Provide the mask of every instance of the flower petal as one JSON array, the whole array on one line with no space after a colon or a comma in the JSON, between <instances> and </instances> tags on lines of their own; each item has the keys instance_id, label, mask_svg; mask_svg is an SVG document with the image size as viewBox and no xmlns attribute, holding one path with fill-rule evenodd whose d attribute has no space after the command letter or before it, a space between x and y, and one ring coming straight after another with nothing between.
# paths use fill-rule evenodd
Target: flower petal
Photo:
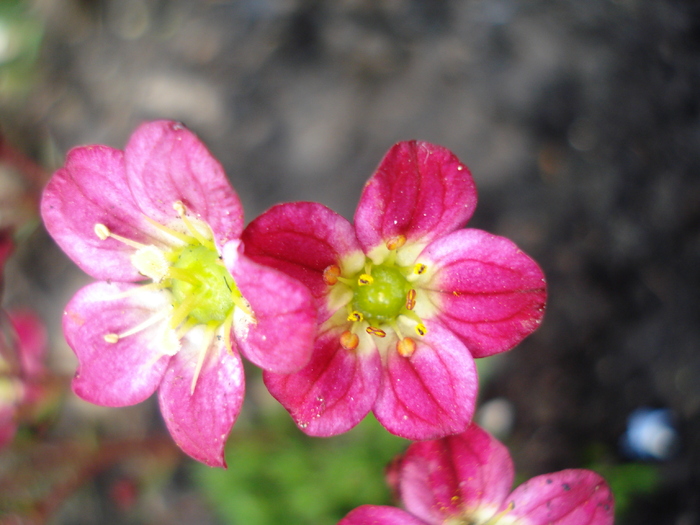
<instances>
[{"instance_id":1,"label":"flower petal","mask_svg":"<svg viewBox=\"0 0 700 525\"><path fill-rule=\"evenodd\" d=\"M286 375L264 372L263 379L270 393L289 411L299 428L309 435L325 437L340 434L349 430L360 422L369 412L376 398L381 376L379 355L375 350L359 352L346 350L340 346L339 341L342 328L329 331L320 335L315 344L313 356L307 366L297 373Z\"/></svg>"},{"instance_id":2,"label":"flower petal","mask_svg":"<svg viewBox=\"0 0 700 525\"><path fill-rule=\"evenodd\" d=\"M429 525L418 519L401 509L394 507L370 505L363 505L353 510L340 521L337 525Z\"/></svg>"},{"instance_id":3,"label":"flower petal","mask_svg":"<svg viewBox=\"0 0 700 525\"><path fill-rule=\"evenodd\" d=\"M238 354L229 354L221 343L210 346L205 360L197 377L194 392L192 392L192 380L205 340L204 329L201 325L188 333L183 340L183 349L171 360L158 392L159 402L164 420L174 440L183 451L195 459L213 467L226 467L224 456L225 442L240 411L244 396L244 379L242 363Z\"/></svg>"},{"instance_id":4,"label":"flower petal","mask_svg":"<svg viewBox=\"0 0 700 525\"><path fill-rule=\"evenodd\" d=\"M304 283L318 299L326 295L328 288L323 279L323 270L331 265L341 265L345 272L351 274L360 270L365 261L364 255L355 236L354 228L346 219L321 204L309 202L296 202L276 205L251 222L246 228L242 236L246 255L258 262L282 271Z\"/></svg>"},{"instance_id":5,"label":"flower petal","mask_svg":"<svg viewBox=\"0 0 700 525\"><path fill-rule=\"evenodd\" d=\"M459 515L473 517L474 522L482 523L495 514L508 495L512 486L514 475L513 463L506 447L473 423L466 432L438 440L415 443L410 446L400 464L400 492L403 503L410 512L426 521L441 523L446 517Z\"/></svg>"},{"instance_id":6,"label":"flower petal","mask_svg":"<svg viewBox=\"0 0 700 525\"><path fill-rule=\"evenodd\" d=\"M72 149L67 155L65 166L55 173L44 189L41 204L41 214L47 230L62 249L83 271L98 279L111 279L119 281L136 281L143 278L131 263L129 258L134 249L114 239L101 240L94 231L95 224L104 224L113 232L136 241L150 243L151 241L139 226L142 222L141 213L126 183L126 174L122 152L105 146L89 146Z\"/></svg>"},{"instance_id":7,"label":"flower petal","mask_svg":"<svg viewBox=\"0 0 700 525\"><path fill-rule=\"evenodd\" d=\"M510 349L538 327L543 317L546 299L546 287L544 275L538 265L510 240L475 229L466 229L452 233L430 244L418 257L419 262L427 265L430 279L422 288L429 291L430 300L439 310L439 319L460 338L475 357L483 357Z\"/></svg>"},{"instance_id":8,"label":"flower petal","mask_svg":"<svg viewBox=\"0 0 700 525\"><path fill-rule=\"evenodd\" d=\"M508 499L505 509L512 505L508 517L521 518L523 522L533 525L612 525L614 518L614 503L612 494L605 480L595 472L579 469L570 469L533 478L516 488Z\"/></svg>"},{"instance_id":9,"label":"flower petal","mask_svg":"<svg viewBox=\"0 0 700 525\"><path fill-rule=\"evenodd\" d=\"M385 356L385 370L381 388L374 409L375 417L392 433L411 440L433 439L464 431L468 426L474 412L478 383L475 364L471 355L458 339L437 322L426 322L428 333L422 338L415 338L416 350L409 358L403 357L392 347Z\"/></svg>"},{"instance_id":10,"label":"flower petal","mask_svg":"<svg viewBox=\"0 0 700 525\"><path fill-rule=\"evenodd\" d=\"M30 379L39 376L45 372L45 366L44 362L48 345L48 338L44 324L35 313L27 309L21 310L13 310L8 312L8 316L17 336L18 346L22 367L22 371L25 378Z\"/></svg>"},{"instance_id":11,"label":"flower petal","mask_svg":"<svg viewBox=\"0 0 700 525\"><path fill-rule=\"evenodd\" d=\"M388 152L363 190L354 220L358 238L366 253L370 254L373 249L384 245L388 240L403 234L409 244L419 243L423 245L464 225L474 212L477 199L475 185L468 169L453 153L443 147L425 142L410 141L397 143Z\"/></svg>"},{"instance_id":12,"label":"flower petal","mask_svg":"<svg viewBox=\"0 0 700 525\"><path fill-rule=\"evenodd\" d=\"M112 284L98 282L87 286L78 291L65 309L63 320L63 328L68 344L76 354L79 364L73 383L73 390L80 397L95 404L106 406L124 406L136 404L148 398L158 386L170 358L164 350L164 331L167 327L167 321L161 321L135 334L120 338L116 343L105 342L105 335L123 333L169 309L169 296L166 292L142 291L123 297L124 292L137 290L137 286L122 283Z\"/></svg>"},{"instance_id":13,"label":"flower petal","mask_svg":"<svg viewBox=\"0 0 700 525\"><path fill-rule=\"evenodd\" d=\"M172 206L177 201L183 202L189 212L207 223L213 231L220 246L231 240L239 238L243 228L243 210L239 198L231 186L221 165L194 134L180 123L162 120L142 124L132 135L125 149L124 154L128 184L138 204L147 216L166 225L177 217Z\"/></svg>"},{"instance_id":14,"label":"flower petal","mask_svg":"<svg viewBox=\"0 0 700 525\"><path fill-rule=\"evenodd\" d=\"M250 304L254 317L254 321L244 314L234 317L233 333L239 349L247 359L266 370L281 373L289 373L297 371L307 364L311 356L316 329L316 312L311 294L303 284L279 271L257 264L238 252L239 242L235 241L224 246L223 253L224 260L245 300Z\"/></svg>"}]
</instances>

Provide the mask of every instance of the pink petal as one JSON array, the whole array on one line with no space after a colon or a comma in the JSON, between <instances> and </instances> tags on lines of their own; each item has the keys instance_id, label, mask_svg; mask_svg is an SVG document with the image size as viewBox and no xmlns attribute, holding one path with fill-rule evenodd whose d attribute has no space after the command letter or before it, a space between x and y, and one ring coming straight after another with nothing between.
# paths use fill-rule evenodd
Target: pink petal
<instances>
[{"instance_id":1,"label":"pink petal","mask_svg":"<svg viewBox=\"0 0 700 525\"><path fill-rule=\"evenodd\" d=\"M468 229L457 231L430 244L418 257L418 261L435 270L432 280L422 287L430 291L430 300L439 308L439 319L461 338L474 357L483 357L510 349L538 327L543 317L546 299L546 286L544 276L538 265L509 240L480 230Z\"/></svg>"},{"instance_id":2,"label":"pink petal","mask_svg":"<svg viewBox=\"0 0 700 525\"><path fill-rule=\"evenodd\" d=\"M197 378L193 394L191 389L193 376L202 348L203 328L198 327L185 337L182 350L171 360L158 392L159 402L164 420L174 440L182 450L193 458L213 467L226 467L224 456L225 442L240 411L244 396L244 379L242 363L238 354L229 354L221 344L214 344L209 349L204 363Z\"/></svg>"},{"instance_id":3,"label":"pink petal","mask_svg":"<svg viewBox=\"0 0 700 525\"><path fill-rule=\"evenodd\" d=\"M427 243L464 225L474 212L477 198L475 186L468 168L451 152L443 147L424 142L411 141L397 143L388 152L363 190L354 220L358 238L366 253L390 239L402 234L411 243Z\"/></svg>"},{"instance_id":4,"label":"pink petal","mask_svg":"<svg viewBox=\"0 0 700 525\"><path fill-rule=\"evenodd\" d=\"M45 371L45 367L44 362L48 345L48 337L43 323L34 312L27 310L14 310L7 313L18 339L20 356L23 373L28 378L35 377L41 374Z\"/></svg>"},{"instance_id":5,"label":"pink petal","mask_svg":"<svg viewBox=\"0 0 700 525\"><path fill-rule=\"evenodd\" d=\"M473 415L478 383L475 364L469 352L449 331L436 322L425 322L429 332L422 338L415 338L416 350L409 358L402 357L392 346L385 357L385 370L380 391L374 409L377 419L392 433L411 440L433 439L464 431L468 426Z\"/></svg>"},{"instance_id":6,"label":"pink petal","mask_svg":"<svg viewBox=\"0 0 700 525\"><path fill-rule=\"evenodd\" d=\"M488 516L495 513L509 494L513 482L514 472L512 461L506 447L473 423L466 432L438 440L415 443L411 445L403 458L399 477L402 502L410 512L427 521L441 523L446 517L459 515L470 516Z\"/></svg>"},{"instance_id":7,"label":"pink petal","mask_svg":"<svg viewBox=\"0 0 700 525\"><path fill-rule=\"evenodd\" d=\"M521 518L524 522L535 525L612 525L614 518L614 505L612 493L604 479L593 471L572 469L535 477L519 486L508 499L504 508L513 505L513 509L508 513L508 517Z\"/></svg>"},{"instance_id":8,"label":"pink petal","mask_svg":"<svg viewBox=\"0 0 700 525\"><path fill-rule=\"evenodd\" d=\"M129 187L142 211L151 218L166 225L175 219L176 215L172 207L176 201L184 202L188 213L208 223L212 229L220 245L240 237L243 226L243 211L239 198L231 186L220 163L215 159L200 140L182 124L166 120L144 123L133 133L125 149L126 173Z\"/></svg>"},{"instance_id":9,"label":"pink petal","mask_svg":"<svg viewBox=\"0 0 700 525\"><path fill-rule=\"evenodd\" d=\"M403 510L394 507L370 505L364 505L353 510L338 523L338 525L432 525L432 523L428 524L416 518Z\"/></svg>"},{"instance_id":10,"label":"pink petal","mask_svg":"<svg viewBox=\"0 0 700 525\"><path fill-rule=\"evenodd\" d=\"M136 241L148 243L153 242L142 229L143 223L141 213L126 183L124 161L122 152L105 146L89 146L72 149L67 155L65 167L55 173L44 189L41 204L41 214L47 230L65 253L85 272L98 279L111 279L121 281L135 281L143 279L128 259L135 250L114 239L100 240L93 229L97 223L104 224L113 232Z\"/></svg>"},{"instance_id":11,"label":"pink petal","mask_svg":"<svg viewBox=\"0 0 700 525\"><path fill-rule=\"evenodd\" d=\"M263 379L270 393L289 411L299 428L309 435L325 437L341 434L358 424L369 412L376 398L381 376L380 369L380 359L376 350L359 352L344 350L339 343L339 338L343 328L332 330L320 335L316 342L313 355L308 365L300 371L294 374L284 375L264 372Z\"/></svg>"},{"instance_id":12,"label":"pink petal","mask_svg":"<svg viewBox=\"0 0 700 525\"><path fill-rule=\"evenodd\" d=\"M303 282L317 298L324 297L329 288L323 280L323 270L331 265L336 265L362 252L355 236L354 227L344 218L322 204L307 202L296 202L276 205L250 223L246 228L242 237L247 255L257 262L280 270ZM364 262L364 257L360 257L360 267L345 268L351 272L358 272Z\"/></svg>"},{"instance_id":13,"label":"pink petal","mask_svg":"<svg viewBox=\"0 0 700 525\"><path fill-rule=\"evenodd\" d=\"M243 296L251 306L255 319L253 323L235 321L233 330L238 347L245 357L263 369L279 373L287 373L296 372L306 365L311 357L316 331L316 312L311 294L303 284L279 271L257 264L238 252L238 242L230 242L224 248L224 260Z\"/></svg>"},{"instance_id":14,"label":"pink petal","mask_svg":"<svg viewBox=\"0 0 700 525\"><path fill-rule=\"evenodd\" d=\"M169 296L166 292L140 291L127 297L115 298L121 293L139 287L122 283L110 284L99 282L87 286L78 291L64 311L63 328L68 344L76 354L79 364L73 383L73 390L80 397L95 404L106 406L124 406L136 404L148 398L158 387L170 357L166 355L161 344L163 327L166 319L136 334L121 338L117 343L107 343L104 338L105 334L123 333L170 307L168 301Z\"/></svg>"}]
</instances>

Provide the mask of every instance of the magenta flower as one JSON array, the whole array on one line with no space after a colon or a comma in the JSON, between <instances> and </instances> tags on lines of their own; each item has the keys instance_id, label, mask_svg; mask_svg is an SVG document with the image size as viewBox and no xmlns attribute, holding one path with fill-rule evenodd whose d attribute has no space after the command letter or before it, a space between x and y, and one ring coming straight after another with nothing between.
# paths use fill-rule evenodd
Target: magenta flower
<instances>
[{"instance_id":1,"label":"magenta flower","mask_svg":"<svg viewBox=\"0 0 700 525\"><path fill-rule=\"evenodd\" d=\"M188 455L211 466L224 466L224 442L242 406L245 379L238 351L259 367L279 373L291 373L309 361L315 325L315 312L311 295L302 284L278 271L258 265L242 254L239 240L244 221L241 204L220 166L196 136L179 124L167 121L145 123L133 134L123 152L104 146L79 147L69 152L65 166L56 172L44 191L41 210L48 231L65 252L88 274L101 281L82 288L65 308L63 326L67 341L78 357L79 367L73 382L74 392L85 400L104 406L127 406L144 400L157 390L160 407L167 427L177 443Z\"/></svg>"},{"instance_id":2,"label":"magenta flower","mask_svg":"<svg viewBox=\"0 0 700 525\"><path fill-rule=\"evenodd\" d=\"M299 372L290 374L266 372L263 379L272 395L289 411L299 427L309 435L328 436L345 432L371 411L390 432L414 440L431 439L465 431L473 415L477 386L474 359L510 349L538 326L543 315L546 296L544 276L538 266L509 240L474 229L460 229L473 214L477 196L470 172L450 151L435 145L416 141L399 143L390 150L364 188L355 216L355 226L322 204L302 202L277 205L252 222L243 233L245 253L258 262L275 267L306 283L317 300L319 327L311 362Z\"/></svg>"},{"instance_id":3,"label":"magenta flower","mask_svg":"<svg viewBox=\"0 0 700 525\"><path fill-rule=\"evenodd\" d=\"M513 463L506 447L473 423L465 433L437 440L411 444L405 455L392 465L389 477L407 510L385 506L366 505L353 510L338 525L458 525L462 524L487 525L612 525L614 515L613 496L604 479L593 471L572 469L534 477L511 492L514 476Z\"/></svg>"}]
</instances>

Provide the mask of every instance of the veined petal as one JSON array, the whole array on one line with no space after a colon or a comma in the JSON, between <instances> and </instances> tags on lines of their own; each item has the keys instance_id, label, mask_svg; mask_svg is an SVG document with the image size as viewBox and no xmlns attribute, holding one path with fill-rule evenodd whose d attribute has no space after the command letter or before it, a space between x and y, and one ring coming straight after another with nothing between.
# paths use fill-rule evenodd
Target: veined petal
<instances>
[{"instance_id":1,"label":"veined petal","mask_svg":"<svg viewBox=\"0 0 700 525\"><path fill-rule=\"evenodd\" d=\"M386 353L382 383L374 410L375 416L391 433L412 440L434 439L464 431L468 427L474 411L478 384L475 364L471 355L461 342L450 332L438 323L426 321L427 336L415 339L416 349L410 357L402 357L394 348Z\"/></svg>"},{"instance_id":2,"label":"veined petal","mask_svg":"<svg viewBox=\"0 0 700 525\"><path fill-rule=\"evenodd\" d=\"M311 361L299 372L286 375L264 372L263 379L269 391L290 413L299 428L309 435L326 437L340 434L349 430L360 422L370 411L375 401L381 378L381 361L376 349L357 351L350 351L343 349L338 341L343 328L331 330L320 335L316 341Z\"/></svg>"},{"instance_id":3,"label":"veined petal","mask_svg":"<svg viewBox=\"0 0 700 525\"><path fill-rule=\"evenodd\" d=\"M440 320L462 340L474 357L483 357L510 349L538 327L544 314L546 295L545 278L539 266L510 240L475 229L467 229L454 232L430 244L418 257L418 262L428 265L430 278L421 288L429 292L430 301L438 308Z\"/></svg>"},{"instance_id":4,"label":"veined petal","mask_svg":"<svg viewBox=\"0 0 700 525\"><path fill-rule=\"evenodd\" d=\"M170 308L168 292L159 291L140 291L124 297L124 292L133 291L138 286L122 283L107 284L102 281L81 288L66 307L63 318L63 329L68 343L77 356L79 363L72 385L75 393L82 398L95 404L106 406L124 406L136 404L148 398L157 388L170 358L164 344L167 318L134 334L121 338L115 343L105 341L106 334L122 334Z\"/></svg>"},{"instance_id":5,"label":"veined petal","mask_svg":"<svg viewBox=\"0 0 700 525\"><path fill-rule=\"evenodd\" d=\"M595 472L579 469L570 469L533 478L516 488L506 502L505 507L514 506L506 516L521 519L524 524L537 525L612 525L614 518L614 503L612 494L605 480Z\"/></svg>"},{"instance_id":6,"label":"veined petal","mask_svg":"<svg viewBox=\"0 0 700 525\"><path fill-rule=\"evenodd\" d=\"M162 120L142 124L131 136L124 153L128 185L143 213L166 226L177 217L173 210L173 203L180 200L186 207L188 212L207 223L211 228L221 246L230 240L239 238L243 228L243 210L239 198L231 186L220 163L213 157L206 147L193 133L180 123Z\"/></svg>"},{"instance_id":7,"label":"veined petal","mask_svg":"<svg viewBox=\"0 0 700 525\"><path fill-rule=\"evenodd\" d=\"M410 446L402 460L399 474L401 498L409 512L427 521L441 523L447 516L470 516L475 523L485 522L498 511L510 492L514 476L513 464L507 448L473 423L466 432L438 440L414 443Z\"/></svg>"},{"instance_id":8,"label":"veined petal","mask_svg":"<svg viewBox=\"0 0 700 525\"><path fill-rule=\"evenodd\" d=\"M323 272L329 265L339 265L346 274L356 273L364 266L365 259L355 235L354 227L344 218L321 204L309 202L296 202L276 205L251 222L246 228L242 237L245 248L245 253L255 261L280 270L303 282L318 299L327 294L327 286L323 279Z\"/></svg>"},{"instance_id":9,"label":"veined petal","mask_svg":"<svg viewBox=\"0 0 700 525\"><path fill-rule=\"evenodd\" d=\"M406 236L407 244L425 244L464 225L473 214L477 199L475 185L468 169L454 154L445 148L425 142L410 141L398 143L391 148L365 186L354 219L358 239L366 252L370 255L373 249L384 246L387 241L400 235Z\"/></svg>"},{"instance_id":10,"label":"veined petal","mask_svg":"<svg viewBox=\"0 0 700 525\"><path fill-rule=\"evenodd\" d=\"M337 525L431 525L439 523L437 522L431 522L427 523L418 519L401 509L394 507L370 505L363 505L353 510L340 521Z\"/></svg>"},{"instance_id":11,"label":"veined petal","mask_svg":"<svg viewBox=\"0 0 700 525\"><path fill-rule=\"evenodd\" d=\"M171 360L158 391L159 403L164 420L174 440L182 450L193 458L213 467L226 467L224 456L225 442L240 411L244 396L244 378L242 364L239 355L228 353L221 342L215 338L198 373L193 393L192 388L193 376L196 372L198 360L207 342L204 326L198 326L184 337L182 350Z\"/></svg>"},{"instance_id":12,"label":"veined petal","mask_svg":"<svg viewBox=\"0 0 700 525\"><path fill-rule=\"evenodd\" d=\"M98 279L110 279L120 281L136 281L143 278L131 263L130 258L133 249L114 239L101 240L94 231L95 224L105 224L112 232L143 243L153 242L142 229L141 211L127 185L123 152L104 146L76 147L68 153L64 167L55 173L44 189L41 204L41 214L47 230L62 249L83 271Z\"/></svg>"},{"instance_id":13,"label":"veined petal","mask_svg":"<svg viewBox=\"0 0 700 525\"><path fill-rule=\"evenodd\" d=\"M300 282L279 271L257 264L238 252L238 242L232 242L224 246L224 260L243 296L252 309L254 320L243 316L234 320L233 331L238 348L246 358L263 369L279 373L287 373L296 372L306 365L311 357L316 331L316 312L313 299L308 289Z\"/></svg>"}]
</instances>

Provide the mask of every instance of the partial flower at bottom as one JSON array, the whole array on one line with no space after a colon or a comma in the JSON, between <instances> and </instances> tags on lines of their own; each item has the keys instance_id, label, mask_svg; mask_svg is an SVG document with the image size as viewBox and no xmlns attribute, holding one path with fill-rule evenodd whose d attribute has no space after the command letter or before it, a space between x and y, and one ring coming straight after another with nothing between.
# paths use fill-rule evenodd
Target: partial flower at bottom
<instances>
[{"instance_id":1,"label":"partial flower at bottom","mask_svg":"<svg viewBox=\"0 0 700 525\"><path fill-rule=\"evenodd\" d=\"M465 433L437 440L411 444L404 455L392 464L388 477L406 510L393 507L369 505L358 507L340 521L338 525L612 525L614 518L614 505L612 493L604 479L593 471L578 469L572 469L534 477L511 492L514 476L513 463L506 447L473 423Z\"/></svg>"},{"instance_id":2,"label":"partial flower at bottom","mask_svg":"<svg viewBox=\"0 0 700 525\"><path fill-rule=\"evenodd\" d=\"M46 228L62 249L88 274L99 281L80 290L65 308L63 323L65 337L80 361L72 389L85 400L104 406L127 406L143 401L157 390L162 415L174 440L188 455L211 466L224 466L224 443L240 411L244 392L244 377L239 352L264 370L291 374L309 361L315 325L315 312L311 295L301 283L278 271L257 264L242 254L239 238L243 227L243 210L220 165L196 136L179 123L159 120L139 126L123 151L103 146L78 147L69 152L64 166L53 175L43 194L41 210Z\"/></svg>"}]
</instances>

